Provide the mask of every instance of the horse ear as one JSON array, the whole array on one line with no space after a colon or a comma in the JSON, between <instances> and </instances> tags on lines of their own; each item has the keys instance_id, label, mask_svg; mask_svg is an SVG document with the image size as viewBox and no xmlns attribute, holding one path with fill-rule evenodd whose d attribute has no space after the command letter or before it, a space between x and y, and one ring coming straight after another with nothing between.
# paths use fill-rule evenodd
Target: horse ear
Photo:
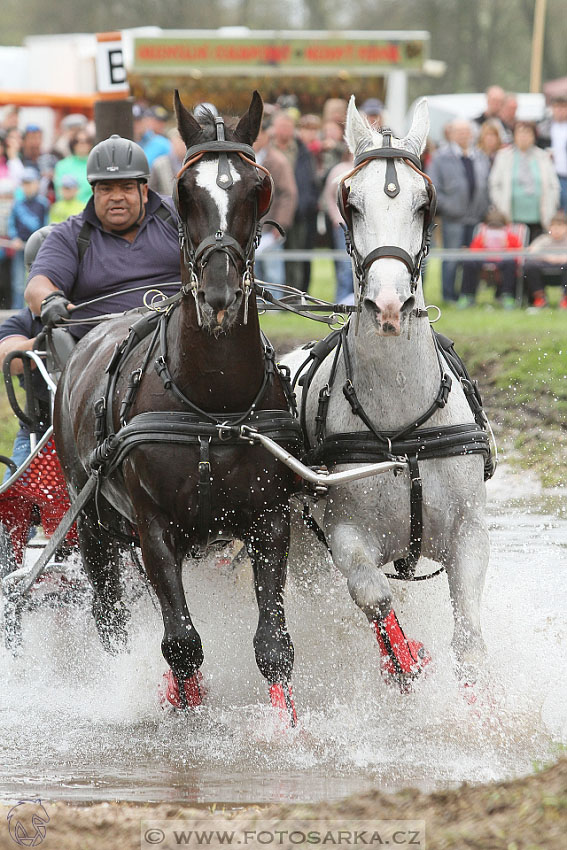
<instances>
[{"instance_id":1,"label":"horse ear","mask_svg":"<svg viewBox=\"0 0 567 850\"><path fill-rule=\"evenodd\" d=\"M347 112L345 136L350 150L354 155L358 149L359 150L362 143L370 140L371 132L370 127L356 107L354 94L349 101Z\"/></svg>"},{"instance_id":2,"label":"horse ear","mask_svg":"<svg viewBox=\"0 0 567 850\"><path fill-rule=\"evenodd\" d=\"M430 126L428 103L426 98L422 98L416 105L412 119L412 123L408 134L404 140L411 150L419 155L423 152L429 132Z\"/></svg>"},{"instance_id":3,"label":"horse ear","mask_svg":"<svg viewBox=\"0 0 567 850\"><path fill-rule=\"evenodd\" d=\"M202 128L190 112L183 105L177 88L174 93L174 104L178 127L179 132L187 148L196 142L202 131Z\"/></svg>"},{"instance_id":4,"label":"horse ear","mask_svg":"<svg viewBox=\"0 0 567 850\"><path fill-rule=\"evenodd\" d=\"M252 145L256 139L261 125L263 110L263 102L259 93L256 89L253 93L250 105L248 111L241 117L235 130L235 139L246 144Z\"/></svg>"}]
</instances>

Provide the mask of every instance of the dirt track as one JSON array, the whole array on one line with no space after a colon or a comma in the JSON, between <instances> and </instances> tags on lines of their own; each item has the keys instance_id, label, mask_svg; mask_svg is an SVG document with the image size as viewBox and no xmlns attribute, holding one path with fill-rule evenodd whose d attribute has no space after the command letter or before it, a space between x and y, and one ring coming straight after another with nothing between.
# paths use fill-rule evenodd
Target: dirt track
<instances>
[{"instance_id":1,"label":"dirt track","mask_svg":"<svg viewBox=\"0 0 567 850\"><path fill-rule=\"evenodd\" d=\"M132 850L151 846L141 842L141 820L191 819L192 828L213 829L229 816L238 829L253 828L260 818L264 828L267 820L276 829L282 820L288 825L291 819L309 820L309 827L324 833L331 823L348 822L351 828L357 821L407 819L425 821L425 842L413 845L430 850L563 850L567 847L567 758L561 758L557 764L532 776L511 782L472 787L465 785L455 790L437 792L426 795L411 789L389 796L376 791L328 804L259 807L251 806L237 812L228 812L221 806L215 811L167 805L98 804L78 807L62 803L45 805L50 820L41 846L47 850ZM6 819L9 806L0 806L0 850L13 850L18 846L9 835ZM298 845L284 841L276 845L284 850ZM171 844L155 844L167 850Z\"/></svg>"}]
</instances>

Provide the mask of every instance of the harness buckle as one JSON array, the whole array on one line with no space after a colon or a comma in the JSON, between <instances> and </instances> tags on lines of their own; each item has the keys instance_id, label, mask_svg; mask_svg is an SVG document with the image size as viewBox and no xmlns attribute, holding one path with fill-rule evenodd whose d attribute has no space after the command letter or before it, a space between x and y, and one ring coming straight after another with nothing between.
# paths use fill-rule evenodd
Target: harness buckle
<instances>
[{"instance_id":1,"label":"harness buckle","mask_svg":"<svg viewBox=\"0 0 567 850\"><path fill-rule=\"evenodd\" d=\"M450 376L445 372L442 377L439 392L437 399L437 405L442 409L446 404L448 399L452 384L452 380Z\"/></svg>"},{"instance_id":2,"label":"harness buckle","mask_svg":"<svg viewBox=\"0 0 567 850\"><path fill-rule=\"evenodd\" d=\"M155 361L155 368L158 375L162 381L165 389L169 389L171 386L172 380L164 357L161 354Z\"/></svg>"},{"instance_id":3,"label":"harness buckle","mask_svg":"<svg viewBox=\"0 0 567 850\"><path fill-rule=\"evenodd\" d=\"M220 229L215 232L215 237L214 237L216 241L220 241L222 240L224 235L222 229L221 231Z\"/></svg>"},{"instance_id":4,"label":"harness buckle","mask_svg":"<svg viewBox=\"0 0 567 850\"><path fill-rule=\"evenodd\" d=\"M106 401L105 397L101 397L95 401L94 406L95 421L94 430L95 438L99 444L104 437L105 431Z\"/></svg>"},{"instance_id":5,"label":"harness buckle","mask_svg":"<svg viewBox=\"0 0 567 850\"><path fill-rule=\"evenodd\" d=\"M232 437L240 435L240 429L236 427L231 425L228 421L224 421L226 422L221 423L216 426L217 427L219 440L224 441L229 441Z\"/></svg>"},{"instance_id":6,"label":"harness buckle","mask_svg":"<svg viewBox=\"0 0 567 850\"><path fill-rule=\"evenodd\" d=\"M195 272L194 267L192 267L191 272L191 281L190 285L192 294L194 298L196 314L197 323L200 328L202 325L202 321L201 308L198 299L198 287L199 285L197 276Z\"/></svg>"}]
</instances>

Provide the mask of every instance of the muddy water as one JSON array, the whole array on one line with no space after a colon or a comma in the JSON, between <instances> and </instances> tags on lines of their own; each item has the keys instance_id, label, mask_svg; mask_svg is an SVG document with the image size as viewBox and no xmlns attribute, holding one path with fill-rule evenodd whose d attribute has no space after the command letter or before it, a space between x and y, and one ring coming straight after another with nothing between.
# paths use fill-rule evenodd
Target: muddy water
<instances>
[{"instance_id":1,"label":"muddy water","mask_svg":"<svg viewBox=\"0 0 567 850\"><path fill-rule=\"evenodd\" d=\"M564 648L567 644L567 499L543 497L532 484L500 474L488 487L492 552L483 603L483 627L490 658L478 704L473 710L464 701L447 660L452 623L445 575L413 586L396 586L398 614L409 635L423 640L436 660L434 672L412 694L401 696L380 682L377 651L366 621L350 601L343 581L319 549L293 567L287 590L287 616L296 651L294 684L300 727L285 735L277 729L267 703L267 688L255 665L251 643L257 616L250 573L217 566L213 558L187 566L186 593L207 654L203 670L208 686L207 706L188 716L162 714L155 689L164 667L159 648L162 621L146 593L133 606L130 653L111 658L100 649L86 602L80 606L32 611L26 617L24 654L16 661L0 648L0 799L11 800L34 794L46 799L212 802L307 801L338 798L376 785L387 791L412 784L429 790L458 783L489 781L530 772L537 763L553 759L567 739L567 704L564 671Z\"/></svg>"}]
</instances>

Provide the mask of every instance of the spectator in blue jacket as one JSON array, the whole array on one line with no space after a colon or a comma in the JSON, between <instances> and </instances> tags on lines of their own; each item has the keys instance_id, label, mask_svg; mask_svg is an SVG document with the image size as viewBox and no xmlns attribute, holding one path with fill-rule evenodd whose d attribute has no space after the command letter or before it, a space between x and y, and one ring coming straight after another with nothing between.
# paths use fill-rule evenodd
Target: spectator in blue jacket
<instances>
[{"instance_id":1,"label":"spectator in blue jacket","mask_svg":"<svg viewBox=\"0 0 567 850\"><path fill-rule=\"evenodd\" d=\"M22 172L21 185L24 197L14 202L8 225L8 236L12 241L12 248L14 252L12 260L11 281L12 286L11 301L11 309L22 309L24 305L25 273L24 256L24 249L26 241L35 231L44 226L47 222L49 207L49 202L44 196L39 194L39 174L34 168L28 167Z\"/></svg>"},{"instance_id":2,"label":"spectator in blue jacket","mask_svg":"<svg viewBox=\"0 0 567 850\"><path fill-rule=\"evenodd\" d=\"M164 134L167 120L169 116L164 107L157 105L145 110L142 117L143 127L143 133L140 139L139 143L146 155L150 168L157 157L169 154L171 150L171 142Z\"/></svg>"}]
</instances>

